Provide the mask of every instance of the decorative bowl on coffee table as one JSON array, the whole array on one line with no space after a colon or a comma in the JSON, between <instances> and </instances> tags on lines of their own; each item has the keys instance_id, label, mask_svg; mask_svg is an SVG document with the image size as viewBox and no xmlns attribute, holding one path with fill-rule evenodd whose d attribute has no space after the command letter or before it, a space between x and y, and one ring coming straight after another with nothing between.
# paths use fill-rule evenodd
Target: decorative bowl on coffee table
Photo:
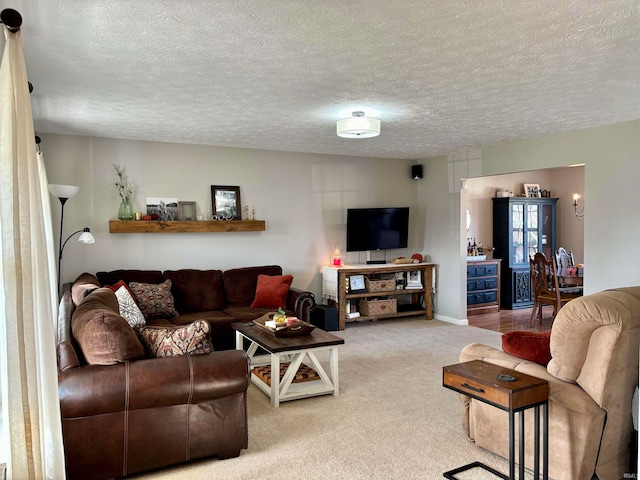
<instances>
[{"instance_id":1,"label":"decorative bowl on coffee table","mask_svg":"<svg viewBox=\"0 0 640 480\"><path fill-rule=\"evenodd\" d=\"M259 318L254 321L255 325L277 337L292 337L309 334L317 327L307 322L298 319L294 322L282 327L275 327L271 326L274 313L268 313Z\"/></svg>"}]
</instances>

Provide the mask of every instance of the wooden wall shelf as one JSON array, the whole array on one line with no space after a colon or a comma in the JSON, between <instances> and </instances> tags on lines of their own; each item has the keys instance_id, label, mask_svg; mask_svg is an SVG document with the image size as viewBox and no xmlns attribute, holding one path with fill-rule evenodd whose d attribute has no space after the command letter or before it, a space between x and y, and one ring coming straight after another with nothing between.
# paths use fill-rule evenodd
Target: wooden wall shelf
<instances>
[{"instance_id":1,"label":"wooden wall shelf","mask_svg":"<svg viewBox=\"0 0 640 480\"><path fill-rule=\"evenodd\" d=\"M262 220L242 220L220 221L140 221L133 220L129 221L109 220L109 233L192 233L215 232L254 232L266 230L266 221Z\"/></svg>"}]
</instances>

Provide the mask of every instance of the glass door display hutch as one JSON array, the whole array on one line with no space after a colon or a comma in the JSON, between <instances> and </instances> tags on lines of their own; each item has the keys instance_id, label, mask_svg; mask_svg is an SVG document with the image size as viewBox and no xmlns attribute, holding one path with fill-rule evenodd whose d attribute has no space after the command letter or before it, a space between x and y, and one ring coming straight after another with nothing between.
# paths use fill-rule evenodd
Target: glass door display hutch
<instances>
[{"instance_id":1,"label":"glass door display hutch","mask_svg":"<svg viewBox=\"0 0 640 480\"><path fill-rule=\"evenodd\" d=\"M550 259L556 248L556 206L557 198L537 198L507 197L505 198L493 198L493 232L494 258L501 258L501 307L505 309L515 309L532 307L533 301L533 295L531 285L529 258L534 256L536 252L541 252Z\"/></svg>"}]
</instances>

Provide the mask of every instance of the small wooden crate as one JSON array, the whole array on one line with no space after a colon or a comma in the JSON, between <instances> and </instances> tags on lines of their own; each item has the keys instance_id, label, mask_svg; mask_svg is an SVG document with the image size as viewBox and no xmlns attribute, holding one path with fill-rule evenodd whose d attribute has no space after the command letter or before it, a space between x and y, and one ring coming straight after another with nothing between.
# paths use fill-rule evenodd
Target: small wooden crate
<instances>
[{"instance_id":1,"label":"small wooden crate","mask_svg":"<svg viewBox=\"0 0 640 480\"><path fill-rule=\"evenodd\" d=\"M377 292L392 291L396 290L396 284L395 275L394 275L387 279L370 279L369 277L365 277L365 281L366 287L368 292Z\"/></svg>"},{"instance_id":2,"label":"small wooden crate","mask_svg":"<svg viewBox=\"0 0 640 480\"><path fill-rule=\"evenodd\" d=\"M383 298L368 298L360 300L360 313L365 316L373 316L385 314L397 313L397 298L385 297Z\"/></svg>"}]
</instances>

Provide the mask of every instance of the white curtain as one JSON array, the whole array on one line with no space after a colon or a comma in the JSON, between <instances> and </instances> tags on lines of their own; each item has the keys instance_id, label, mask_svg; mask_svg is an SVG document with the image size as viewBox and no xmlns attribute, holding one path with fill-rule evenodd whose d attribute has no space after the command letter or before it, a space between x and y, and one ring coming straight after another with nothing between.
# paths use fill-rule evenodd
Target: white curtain
<instances>
[{"instance_id":1,"label":"white curtain","mask_svg":"<svg viewBox=\"0 0 640 480\"><path fill-rule=\"evenodd\" d=\"M55 328L57 295L53 267L55 260L46 174L36 154L35 137L26 70L22 48L22 32L11 33L3 26L6 42L0 70L0 371L3 422L2 445L6 458L8 479L65 479L64 458L57 384Z\"/></svg>"}]
</instances>

